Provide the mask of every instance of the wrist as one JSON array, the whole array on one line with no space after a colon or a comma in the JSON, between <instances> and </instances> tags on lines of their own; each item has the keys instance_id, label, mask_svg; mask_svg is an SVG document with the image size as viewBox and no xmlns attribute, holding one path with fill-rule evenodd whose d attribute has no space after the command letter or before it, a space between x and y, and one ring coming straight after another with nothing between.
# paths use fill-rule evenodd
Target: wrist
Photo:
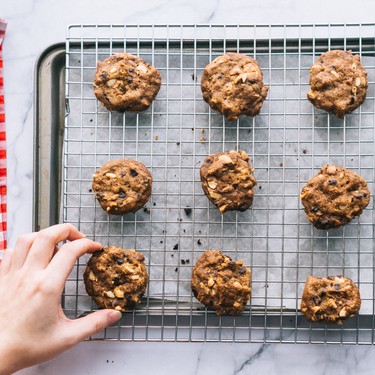
<instances>
[{"instance_id":1,"label":"wrist","mask_svg":"<svg viewBox=\"0 0 375 375\"><path fill-rule=\"evenodd\" d=\"M6 346L6 342L4 343L5 342L1 343L0 344L0 375L10 375L20 369L17 365L17 362L13 359L17 357L17 356L14 351L13 351L8 347Z\"/></svg>"}]
</instances>

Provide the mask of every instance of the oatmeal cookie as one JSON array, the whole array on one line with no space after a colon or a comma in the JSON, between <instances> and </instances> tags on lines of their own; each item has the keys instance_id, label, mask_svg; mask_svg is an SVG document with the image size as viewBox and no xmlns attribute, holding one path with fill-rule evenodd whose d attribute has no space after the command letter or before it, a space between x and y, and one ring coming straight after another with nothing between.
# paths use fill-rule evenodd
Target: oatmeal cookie
<instances>
[{"instance_id":1,"label":"oatmeal cookie","mask_svg":"<svg viewBox=\"0 0 375 375\"><path fill-rule=\"evenodd\" d=\"M108 110L121 112L128 111L144 111L149 107L159 91L161 84L161 76L157 69L142 59L127 53L121 53L110 56L102 62L98 62L96 73L94 79L94 92L97 98Z\"/></svg>"},{"instance_id":2,"label":"oatmeal cookie","mask_svg":"<svg viewBox=\"0 0 375 375\"><path fill-rule=\"evenodd\" d=\"M369 204L370 194L368 187L364 179L357 174L345 168L334 165L327 165L320 169L319 173L308 182L303 188L300 195L302 203L308 219L317 229L326 229L337 228L348 223L354 218L360 215L365 207Z\"/></svg>"},{"instance_id":3,"label":"oatmeal cookie","mask_svg":"<svg viewBox=\"0 0 375 375\"><path fill-rule=\"evenodd\" d=\"M203 304L212 309L216 310L217 315L222 315L227 314L232 315L236 315L240 313L245 309L246 303L250 300L251 288L251 272L248 268L244 266L242 261L233 261L230 257L223 255L219 250L209 250L202 254L195 264L192 273L191 286L194 296Z\"/></svg>"},{"instance_id":4,"label":"oatmeal cookie","mask_svg":"<svg viewBox=\"0 0 375 375\"><path fill-rule=\"evenodd\" d=\"M87 293L91 296L96 304L103 308L115 309L123 312L134 309L135 306L140 303L142 298L146 291L148 282L148 275L146 267L144 263L144 255L133 250L125 250L114 246L110 246L98 251L93 254L89 260L83 276Z\"/></svg>"},{"instance_id":5,"label":"oatmeal cookie","mask_svg":"<svg viewBox=\"0 0 375 375\"><path fill-rule=\"evenodd\" d=\"M360 61L360 55L352 55L352 51L332 50L321 55L316 62L310 69L310 84L311 88L307 95L311 103L316 107L335 114L338 118L342 118L348 113L352 112L362 104L365 100L368 86L367 73Z\"/></svg>"},{"instance_id":6,"label":"oatmeal cookie","mask_svg":"<svg viewBox=\"0 0 375 375\"><path fill-rule=\"evenodd\" d=\"M146 167L141 163L137 161L128 159L121 159L108 162L95 172L93 176L92 188L99 203L104 210L109 214L120 215L131 212L135 212L145 205L150 196L152 187L152 178L150 173Z\"/></svg>"},{"instance_id":7,"label":"oatmeal cookie","mask_svg":"<svg viewBox=\"0 0 375 375\"><path fill-rule=\"evenodd\" d=\"M256 180L253 176L253 170L249 164L249 158L245 151L239 152L232 150L227 152L221 152L210 155L206 158L200 169L200 174L203 190L209 200L217 206L221 213L232 210L246 211L252 205L254 193L253 188L256 184Z\"/></svg>"},{"instance_id":8,"label":"oatmeal cookie","mask_svg":"<svg viewBox=\"0 0 375 375\"><path fill-rule=\"evenodd\" d=\"M204 100L215 110L223 114L229 120L235 120L241 115L245 115L253 117L259 113L269 88L263 84L263 73L257 61L248 56L238 53L228 53L218 57L205 67L201 81L201 88Z\"/></svg>"},{"instance_id":9,"label":"oatmeal cookie","mask_svg":"<svg viewBox=\"0 0 375 375\"><path fill-rule=\"evenodd\" d=\"M358 314L361 304L360 294L358 288L351 279L345 277L341 276L329 276L326 278L317 278L313 276L309 276L306 281L302 297L301 310L307 320L315 322L342 324L343 321Z\"/></svg>"}]
</instances>

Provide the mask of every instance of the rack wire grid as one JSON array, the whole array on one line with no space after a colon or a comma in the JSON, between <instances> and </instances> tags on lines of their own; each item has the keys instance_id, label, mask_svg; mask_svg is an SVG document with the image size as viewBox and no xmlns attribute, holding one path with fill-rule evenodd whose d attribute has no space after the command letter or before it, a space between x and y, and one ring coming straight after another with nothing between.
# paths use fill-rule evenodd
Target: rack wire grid
<instances>
[{"instance_id":1,"label":"rack wire grid","mask_svg":"<svg viewBox=\"0 0 375 375\"><path fill-rule=\"evenodd\" d=\"M374 212L373 199L360 217L340 229L327 231L315 229L306 218L299 199L300 188L325 164L333 163L347 167L363 176L372 192L374 184L374 134L375 24L328 25L74 25L69 27L66 45L66 95L67 111L63 163L63 221L73 223L88 236L104 244L136 249L145 255L149 274L149 286L142 303L132 312L125 313L119 323L94 336L92 340L328 343L374 344ZM264 73L264 82L271 88L260 112L255 118L242 117L236 122L227 122L222 115L211 110L201 97L200 80L204 67L216 57L228 51L241 52L257 59ZM331 49L351 50L359 56L368 73L369 87L366 101L361 107L341 120L313 107L305 97L309 87L309 69L320 54ZM139 56L156 67L162 75L162 86L156 99L147 111L140 113L119 113L107 111L96 99L93 92L93 79L98 61L123 51ZM191 270L196 260L206 249L218 249L236 260L242 259L252 272L252 297L244 312L238 316L218 316L195 300L190 289ZM229 212L222 215L206 198L201 188L199 168L208 154L230 149L245 150L251 157L257 184L252 208L244 212ZM108 216L97 203L91 190L92 174L107 161L121 158L138 159L150 169L154 180L152 195L147 205L136 213L119 216ZM306 277L311 274L319 277L341 274L351 278L359 287L362 299L360 315L350 319L341 326L308 323L298 310ZM82 275L89 255L80 259L66 283L63 306L68 316L79 317L97 309L85 291Z\"/></svg>"}]
</instances>

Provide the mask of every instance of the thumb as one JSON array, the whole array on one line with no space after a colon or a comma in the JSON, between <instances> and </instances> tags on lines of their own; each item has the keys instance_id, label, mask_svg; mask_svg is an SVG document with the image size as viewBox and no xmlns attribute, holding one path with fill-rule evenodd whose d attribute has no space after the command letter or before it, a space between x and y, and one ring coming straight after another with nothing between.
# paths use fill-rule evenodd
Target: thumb
<instances>
[{"instance_id":1,"label":"thumb","mask_svg":"<svg viewBox=\"0 0 375 375\"><path fill-rule=\"evenodd\" d=\"M65 333L72 338L76 343L80 342L86 338L100 331L121 319L122 315L120 311L108 309L103 309L90 314L87 316L71 321L72 323L69 328L69 332Z\"/></svg>"}]
</instances>

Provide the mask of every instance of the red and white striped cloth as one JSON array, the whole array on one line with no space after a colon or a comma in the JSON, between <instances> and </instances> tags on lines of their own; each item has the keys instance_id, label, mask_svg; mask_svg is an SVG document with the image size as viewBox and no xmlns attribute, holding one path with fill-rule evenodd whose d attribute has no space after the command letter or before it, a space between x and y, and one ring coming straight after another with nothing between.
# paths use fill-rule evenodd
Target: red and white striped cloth
<instances>
[{"instance_id":1,"label":"red and white striped cloth","mask_svg":"<svg viewBox=\"0 0 375 375\"><path fill-rule=\"evenodd\" d=\"M7 245L6 240L6 233L7 225L6 214L7 210L6 197L7 190L6 179L7 174L6 171L6 138L5 115L4 99L3 78L3 70L2 47L2 43L4 39L7 22L0 19L0 250L5 250Z\"/></svg>"}]
</instances>

